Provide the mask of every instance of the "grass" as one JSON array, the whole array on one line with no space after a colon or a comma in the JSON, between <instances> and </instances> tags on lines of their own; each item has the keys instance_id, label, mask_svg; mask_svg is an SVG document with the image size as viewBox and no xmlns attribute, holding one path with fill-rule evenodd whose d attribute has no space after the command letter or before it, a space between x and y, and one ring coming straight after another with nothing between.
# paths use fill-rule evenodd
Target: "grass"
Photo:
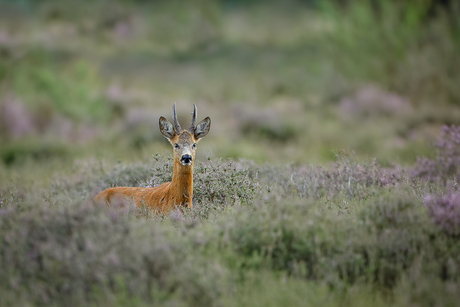
<instances>
[{"instance_id":1,"label":"grass","mask_svg":"<svg viewBox=\"0 0 460 307\"><path fill-rule=\"evenodd\" d=\"M447 8L434 1L352 1L342 4L335 1L247 3L237 1L177 2L96 1L76 6L72 1L0 2L0 276L0 305L13 306L67 305L80 306L280 306L389 306L455 306L460 298L458 157L460 116L458 80L459 28L456 3ZM158 116L170 114L172 102L177 101L179 121L187 127L191 103L198 104L198 117L212 117L212 131L199 145L195 167L193 209L160 217L142 208L100 208L90 202L99 191L112 186L153 186L169 180L172 173L171 148L158 132Z\"/></svg>"}]
</instances>

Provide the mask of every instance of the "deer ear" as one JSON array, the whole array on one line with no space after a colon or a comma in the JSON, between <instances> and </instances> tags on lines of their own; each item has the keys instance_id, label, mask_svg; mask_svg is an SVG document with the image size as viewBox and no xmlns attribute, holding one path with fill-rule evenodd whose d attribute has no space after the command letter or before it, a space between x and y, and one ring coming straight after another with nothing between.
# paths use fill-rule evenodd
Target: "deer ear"
<instances>
[{"instance_id":1,"label":"deer ear","mask_svg":"<svg viewBox=\"0 0 460 307\"><path fill-rule=\"evenodd\" d=\"M175 135L176 134L172 124L162 116L161 116L159 120L159 124L160 132L168 139L170 139L174 137Z\"/></svg>"},{"instance_id":2,"label":"deer ear","mask_svg":"<svg viewBox=\"0 0 460 307\"><path fill-rule=\"evenodd\" d=\"M208 117L207 117L199 123L197 125L194 132L194 135L196 139L199 139L207 135L210 129L211 123L211 119Z\"/></svg>"}]
</instances>

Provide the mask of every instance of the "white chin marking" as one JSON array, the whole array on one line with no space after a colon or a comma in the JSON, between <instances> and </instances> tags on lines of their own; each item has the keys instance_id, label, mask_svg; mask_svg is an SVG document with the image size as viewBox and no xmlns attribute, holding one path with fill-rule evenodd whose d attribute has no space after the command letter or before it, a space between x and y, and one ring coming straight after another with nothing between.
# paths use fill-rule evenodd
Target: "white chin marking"
<instances>
[{"instance_id":1,"label":"white chin marking","mask_svg":"<svg viewBox=\"0 0 460 307\"><path fill-rule=\"evenodd\" d=\"M191 163L186 163L182 162L180 163L184 166L191 166L192 163L190 162Z\"/></svg>"}]
</instances>

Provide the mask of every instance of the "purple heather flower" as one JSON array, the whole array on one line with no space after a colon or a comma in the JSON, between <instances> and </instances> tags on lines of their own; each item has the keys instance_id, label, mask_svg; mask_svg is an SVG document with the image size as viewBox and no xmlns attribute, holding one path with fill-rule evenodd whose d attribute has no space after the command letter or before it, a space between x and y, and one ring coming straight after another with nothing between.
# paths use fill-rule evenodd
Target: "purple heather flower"
<instances>
[{"instance_id":1,"label":"purple heather flower","mask_svg":"<svg viewBox=\"0 0 460 307\"><path fill-rule=\"evenodd\" d=\"M429 214L433 219L433 221L448 233L456 235L460 233L460 191L456 190L450 186L449 186L445 195L429 195L425 197L424 202L426 207Z\"/></svg>"}]
</instances>

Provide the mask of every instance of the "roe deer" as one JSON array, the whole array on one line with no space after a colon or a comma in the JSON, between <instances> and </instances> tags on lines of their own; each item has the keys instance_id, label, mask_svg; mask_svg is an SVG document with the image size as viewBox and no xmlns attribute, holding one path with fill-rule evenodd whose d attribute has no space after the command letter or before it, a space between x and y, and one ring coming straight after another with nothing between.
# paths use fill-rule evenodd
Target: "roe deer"
<instances>
[{"instance_id":1,"label":"roe deer","mask_svg":"<svg viewBox=\"0 0 460 307\"><path fill-rule=\"evenodd\" d=\"M195 104L193 112L191 125L189 130L183 130L179 124L177 118L175 104L173 104L173 112L174 126L162 116L159 119L160 132L170 141L174 148L174 161L172 181L151 188L133 187L116 187L107 189L103 191L95 197L95 202L104 202L109 206L114 200L128 198L133 198L138 208L144 204L159 213L166 213L171 209L175 207L185 207L192 208L193 184L193 167L196 149L196 145L200 139L207 135L210 129L211 120L208 116L202 121L196 125L195 124L197 110Z\"/></svg>"}]
</instances>

